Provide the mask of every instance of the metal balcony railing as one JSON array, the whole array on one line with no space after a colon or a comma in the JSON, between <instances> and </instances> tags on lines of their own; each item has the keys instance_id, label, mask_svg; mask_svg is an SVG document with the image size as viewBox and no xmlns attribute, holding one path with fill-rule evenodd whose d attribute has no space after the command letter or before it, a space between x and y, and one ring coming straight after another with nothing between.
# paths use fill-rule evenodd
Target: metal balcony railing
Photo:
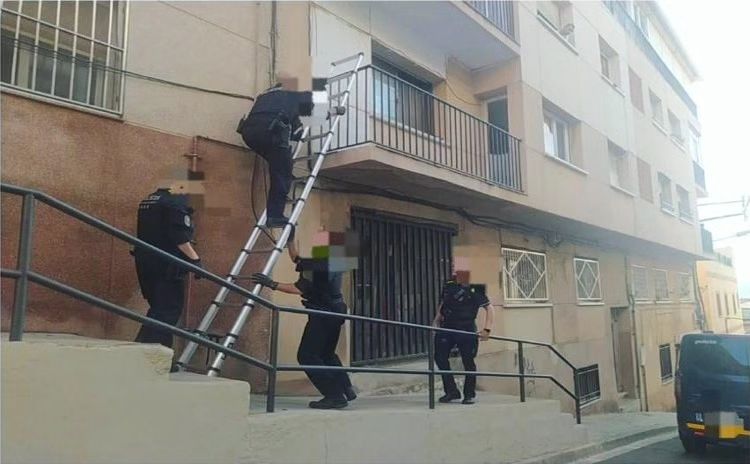
<instances>
[{"instance_id":1,"label":"metal balcony railing","mask_svg":"<svg viewBox=\"0 0 750 464\"><path fill-rule=\"evenodd\" d=\"M351 94L347 110L331 143L331 152L368 143L373 143L386 148L507 189L519 192L523 190L520 140L502 129L461 110L418 87L370 64L358 72L356 85ZM333 78L330 82L330 94L337 94L345 90L345 79Z\"/></svg>"},{"instance_id":2,"label":"metal balcony railing","mask_svg":"<svg viewBox=\"0 0 750 464\"><path fill-rule=\"evenodd\" d=\"M705 229L703 225L701 225L701 230L702 248L705 253L714 253L712 233Z\"/></svg>"},{"instance_id":3,"label":"metal balcony railing","mask_svg":"<svg viewBox=\"0 0 750 464\"><path fill-rule=\"evenodd\" d=\"M506 35L515 41L515 33L513 9L513 2L509 1L491 0L470 0L465 2L488 20Z\"/></svg>"}]
</instances>

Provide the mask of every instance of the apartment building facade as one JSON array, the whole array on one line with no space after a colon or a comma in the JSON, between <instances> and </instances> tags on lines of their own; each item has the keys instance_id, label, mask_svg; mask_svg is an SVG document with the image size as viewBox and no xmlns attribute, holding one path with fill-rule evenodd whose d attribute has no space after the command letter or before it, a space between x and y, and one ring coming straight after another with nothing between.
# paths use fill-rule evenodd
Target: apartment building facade
<instances>
[{"instance_id":1,"label":"apartment building facade","mask_svg":"<svg viewBox=\"0 0 750 464\"><path fill-rule=\"evenodd\" d=\"M74 89L58 96L56 76L52 90L18 74L31 61L32 77L45 70L44 58L23 62L18 37L32 36L38 46L52 24L43 19L45 2L3 3L3 50L13 51L12 73L3 75L3 180L44 189L132 232L136 202L161 178L177 171L202 194L196 197L199 248L208 268L223 274L254 224L252 198L263 202L252 161L233 130L248 101L204 90L252 95L280 76L296 77L303 87L314 76L326 76L331 61L363 51L365 62L320 179L298 226L297 239L304 254L315 231L355 229L371 246L346 282L346 297L354 314L428 324L434 315L440 284L448 275L455 256L470 261L473 281L483 284L496 312L495 334L554 343L580 370L581 395L589 411L617 409L621 397L640 398L643 409L668 409L673 407L671 377L679 335L697 329L692 265L701 251L694 213L696 197L705 194L699 149L700 126L695 106L685 89L698 74L656 4L649 2L468 2L127 3L122 41L104 42L73 30L75 43L88 44L91 57L104 45L107 66L116 68L119 51L126 70L120 92L99 89L92 66L81 102L76 97L76 67L63 83ZM75 283L132 306L142 307L126 247L65 224L65 247L52 247L58 231L50 227L36 242L49 245L38 263L58 273L62 264L71 264L63 274ZM354 365L422 363L428 350L426 333L347 323L338 348L343 361ZM41 292L33 298L32 330L87 331L94 335L126 338L136 329ZM479 369L515 371L519 361L515 345L485 341L480 348ZM255 311L238 348L263 358L267 353L268 313ZM572 389L570 370L541 349L524 353L525 372L554 375ZM282 314L279 361L292 364L305 320L303 316ZM199 281L191 290L185 325L194 327L215 288ZM279 389L292 393L309 388L301 374L279 375ZM564 398L552 384L528 380L527 391L531 396ZM71 29L59 26L65 17L60 6L55 14L54 45L61 53ZM480 389L516 393L518 381L480 380ZM73 28L99 17L79 4ZM278 280L294 280L293 266L282 262L274 274ZM144 75L203 88L203 92L144 79ZM223 314L213 331L225 333L234 314ZM4 230L14 230L13 214L3 214ZM81 242L91 248L84 254L68 257ZM257 373L251 373L255 390L265 387ZM275 301L298 305L296 298L277 296ZM248 374L235 366L226 373L241 377ZM2 246L10 251L13 235L4 236ZM199 154L198 169L184 154ZM120 3L109 2L112 19ZM3 199L6 212L19 208ZM335 78L330 91L343 90ZM43 307L57 305L53 317ZM91 273L105 278L92 283Z\"/></svg>"},{"instance_id":2,"label":"apartment building facade","mask_svg":"<svg viewBox=\"0 0 750 464\"><path fill-rule=\"evenodd\" d=\"M704 329L716 333L735 333L744 334L745 330L741 305L739 297L736 273L733 263L733 255L730 248L717 249L713 260L701 260L696 263L698 288L706 321Z\"/></svg>"}]
</instances>

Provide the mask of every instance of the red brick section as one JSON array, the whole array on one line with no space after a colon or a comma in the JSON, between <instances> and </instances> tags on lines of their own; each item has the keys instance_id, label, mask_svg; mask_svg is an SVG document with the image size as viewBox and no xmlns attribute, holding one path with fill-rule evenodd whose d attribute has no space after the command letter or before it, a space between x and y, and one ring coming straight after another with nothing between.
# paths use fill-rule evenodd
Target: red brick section
<instances>
[{"instance_id":1,"label":"red brick section","mask_svg":"<svg viewBox=\"0 0 750 464\"><path fill-rule=\"evenodd\" d=\"M192 138L164 133L115 120L11 95L2 94L2 181L41 190L130 233L134 233L137 203L155 188L160 179L186 176L190 162L182 156L192 151ZM37 209L32 266L34 270L119 304L145 312L146 304L139 292L129 246L40 204ZM233 145L198 139L197 150L202 158L197 169L204 172L205 195L194 198L197 249L208 269L222 275L228 271L255 222L251 206L251 194L259 215L262 211L265 193L261 182L251 191L253 154ZM28 331L57 332L125 340L133 338L138 328L136 324L35 286L31 291L26 327ZM16 266L20 203L18 198L2 195L2 267ZM267 310L255 310L236 348L262 359L267 359L269 315ZM186 317L189 326L194 328L217 290L216 286L203 280L192 282ZM225 366L224 375L250 380L255 391L264 388L264 375L230 360ZM13 299L13 281L2 279L2 330L7 330ZM237 313L235 308L222 312L212 330L221 334L229 328ZM262 266L265 255L253 255L247 269L252 272ZM200 349L195 360L201 364L205 361L205 352Z\"/></svg>"}]
</instances>

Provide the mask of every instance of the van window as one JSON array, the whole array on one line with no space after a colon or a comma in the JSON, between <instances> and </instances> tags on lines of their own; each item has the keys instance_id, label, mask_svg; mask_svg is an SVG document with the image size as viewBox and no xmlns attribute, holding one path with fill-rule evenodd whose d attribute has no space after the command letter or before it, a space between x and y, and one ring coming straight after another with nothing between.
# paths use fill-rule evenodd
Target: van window
<instances>
[{"instance_id":1,"label":"van window","mask_svg":"<svg viewBox=\"0 0 750 464\"><path fill-rule=\"evenodd\" d=\"M692 338L682 341L682 355L680 361L680 368L687 371L698 370L707 373L726 375L750 375L750 337L708 337L704 338Z\"/></svg>"}]
</instances>

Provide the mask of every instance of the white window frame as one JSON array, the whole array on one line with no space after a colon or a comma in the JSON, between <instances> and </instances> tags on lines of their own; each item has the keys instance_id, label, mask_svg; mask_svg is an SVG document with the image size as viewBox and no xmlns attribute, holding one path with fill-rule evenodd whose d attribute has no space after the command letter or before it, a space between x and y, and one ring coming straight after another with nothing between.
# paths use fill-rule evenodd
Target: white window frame
<instances>
[{"instance_id":1,"label":"white window frame","mask_svg":"<svg viewBox=\"0 0 750 464\"><path fill-rule=\"evenodd\" d=\"M649 31L648 29L649 21L647 13L641 8L637 1L632 1L632 13L633 19L639 30L643 33L646 38L649 38Z\"/></svg>"},{"instance_id":2,"label":"white window frame","mask_svg":"<svg viewBox=\"0 0 750 464\"><path fill-rule=\"evenodd\" d=\"M674 215L675 208L673 195L672 188L672 182L670 178L659 171L658 176L659 190L659 197L660 205L662 210L671 214ZM667 181L666 190L663 184L662 179Z\"/></svg>"},{"instance_id":3,"label":"white window frame","mask_svg":"<svg viewBox=\"0 0 750 464\"><path fill-rule=\"evenodd\" d=\"M634 301L639 302L644 302L652 300L648 276L648 269L644 266L635 265L631 265L631 275ZM645 285L645 295L639 295L639 289L635 283L639 281L636 278L636 270L643 272L643 282Z\"/></svg>"},{"instance_id":4,"label":"white window frame","mask_svg":"<svg viewBox=\"0 0 750 464\"><path fill-rule=\"evenodd\" d=\"M653 269L651 270L654 282L654 300L661 303L670 301L669 288L669 275L667 270L663 269ZM662 274L664 277L664 287L666 291L666 294L664 298L660 298L659 291L658 293L659 287L657 284L658 281L657 276Z\"/></svg>"},{"instance_id":5,"label":"white window frame","mask_svg":"<svg viewBox=\"0 0 750 464\"><path fill-rule=\"evenodd\" d=\"M688 150L693 160L700 165L702 165L702 161L700 149L700 134L690 125L688 125Z\"/></svg>"},{"instance_id":6,"label":"white window frame","mask_svg":"<svg viewBox=\"0 0 750 464\"><path fill-rule=\"evenodd\" d=\"M664 127L664 105L662 99L656 95L653 91L649 89L649 103L651 110L651 116L654 123L659 127L663 129Z\"/></svg>"},{"instance_id":7,"label":"white window frame","mask_svg":"<svg viewBox=\"0 0 750 464\"><path fill-rule=\"evenodd\" d=\"M504 298L506 302L517 303L543 303L549 301L549 291L546 254L541 252L537 252L509 247L502 247L501 250ZM542 257L543 269L539 270L532 260L528 260L539 274L533 289L528 293L521 288L513 274L518 264L524 256L535 256ZM521 254L516 261L514 266L509 270L507 263L506 252L519 253ZM509 284L515 284L515 287L523 297L514 297L509 294ZM531 297L538 287L543 284L544 296L540 298L535 298Z\"/></svg>"},{"instance_id":8,"label":"white window frame","mask_svg":"<svg viewBox=\"0 0 750 464\"><path fill-rule=\"evenodd\" d=\"M572 164L571 157L571 152L570 135L571 129L569 121L549 110L545 109L543 113L543 136L544 150L546 154ZM548 127L550 127L549 135L552 137L552 151L551 153L547 144L548 138ZM563 138L562 143L565 153L557 153L560 146L560 137ZM559 125L563 128L561 134ZM552 123L548 126L548 120Z\"/></svg>"},{"instance_id":9,"label":"white window frame","mask_svg":"<svg viewBox=\"0 0 750 464\"><path fill-rule=\"evenodd\" d=\"M108 28L106 40L97 37L97 11L101 2L97 1L92 2L91 19L91 31L79 31L80 6L81 0L66 2L74 5L74 31L63 26L61 20L61 2L56 2L56 16L54 24L42 18L43 2L38 2L35 14L31 16L28 11L22 13L23 3L18 11L7 8L8 2L3 2L3 15L10 14L16 15L15 36L15 44L11 61L11 82L1 82L2 87L16 91L116 115L122 115L124 108L125 75L119 70L125 70L128 37L130 0L121 0L122 9L117 11L123 16L116 18L114 11L114 2L109 0L108 18L104 16ZM34 44L30 52L23 55L30 55L31 74L27 77L28 83L18 83L16 69L22 58L18 45L22 21L32 21L35 32L33 39ZM40 37L42 29L52 29L55 43L49 42L52 52L51 90L47 91L37 89L38 64L41 56L45 56L38 44L48 42ZM58 89L58 73L68 69L69 74L68 81L62 89ZM77 88L78 83L76 75L82 71L86 73L82 80L85 84L85 89ZM64 36L72 38L71 49L60 39ZM82 100L75 97L75 88L85 92ZM115 20L119 33L115 34ZM119 63L114 62L119 54ZM96 70L103 65L105 70ZM63 57L69 57L70 63ZM60 95L64 89L66 95ZM97 54L103 50L104 54ZM103 60L96 59L103 56Z\"/></svg>"},{"instance_id":10,"label":"white window frame","mask_svg":"<svg viewBox=\"0 0 750 464\"><path fill-rule=\"evenodd\" d=\"M683 126L682 121L670 110L667 111L668 115L670 135L671 139L679 145L682 146L684 145L685 139L682 126Z\"/></svg>"},{"instance_id":11,"label":"white window frame","mask_svg":"<svg viewBox=\"0 0 750 464\"><path fill-rule=\"evenodd\" d=\"M599 261L592 259L574 257L574 272L576 283L576 296L578 301L582 303L600 303L603 299L601 285ZM589 295L580 295L579 288L581 281L581 277L583 273L587 268L594 272L595 277L594 286L591 291L585 290ZM581 264L581 269L579 272L579 264ZM598 291L598 297L596 295Z\"/></svg>"},{"instance_id":12,"label":"white window frame","mask_svg":"<svg viewBox=\"0 0 750 464\"><path fill-rule=\"evenodd\" d=\"M693 279L692 274L683 272L678 272L678 291L679 297L681 302L693 302L694 300ZM687 286L687 294L683 293L684 288L682 287L686 284Z\"/></svg>"},{"instance_id":13,"label":"white window frame","mask_svg":"<svg viewBox=\"0 0 750 464\"><path fill-rule=\"evenodd\" d=\"M690 194L688 190L679 185L676 185L677 199L677 208L679 216L682 219L689 222L692 222L693 218L692 210L690 202ZM682 194L680 193L684 193L684 199Z\"/></svg>"},{"instance_id":14,"label":"white window frame","mask_svg":"<svg viewBox=\"0 0 750 464\"><path fill-rule=\"evenodd\" d=\"M608 142L608 154L610 177L610 181L611 185L625 191L629 192L633 192L632 181L632 172L630 154L626 151L612 142Z\"/></svg>"},{"instance_id":15,"label":"white window frame","mask_svg":"<svg viewBox=\"0 0 750 464\"><path fill-rule=\"evenodd\" d=\"M619 66L619 54L599 35L600 69L602 75L605 79L616 87L621 86L621 76Z\"/></svg>"}]
</instances>

